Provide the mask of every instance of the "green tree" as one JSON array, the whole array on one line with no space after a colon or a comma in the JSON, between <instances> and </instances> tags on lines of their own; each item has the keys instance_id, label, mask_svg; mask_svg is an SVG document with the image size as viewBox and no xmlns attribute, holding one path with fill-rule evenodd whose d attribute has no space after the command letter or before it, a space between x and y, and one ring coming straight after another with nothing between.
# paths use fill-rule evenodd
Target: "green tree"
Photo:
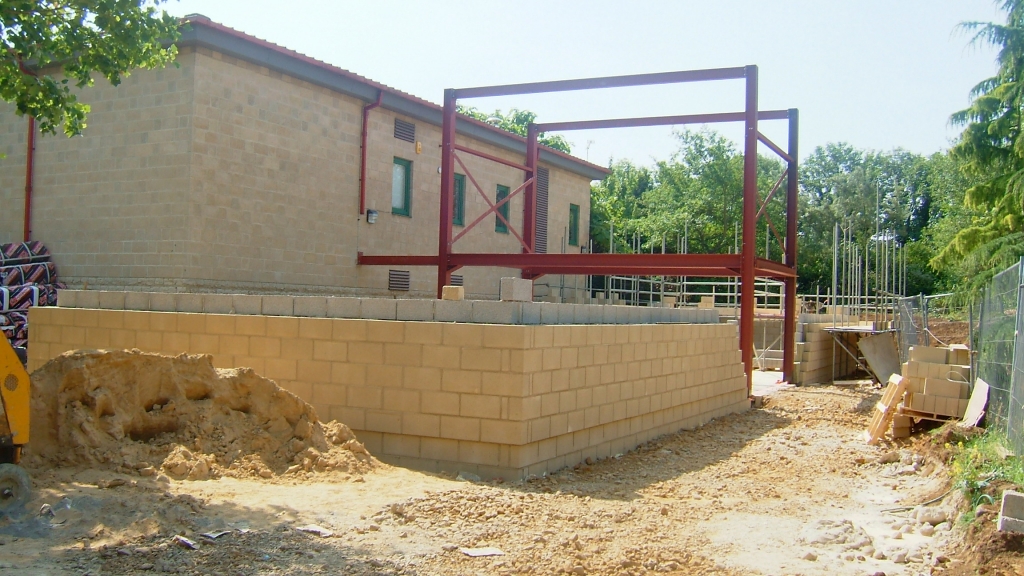
<instances>
[{"instance_id":1,"label":"green tree","mask_svg":"<svg viewBox=\"0 0 1024 576\"><path fill-rule=\"evenodd\" d=\"M951 123L965 128L952 151L974 181L964 194L964 203L977 214L966 227L962 228L932 261L933 266L949 271L959 266L962 279L969 279L972 287L979 288L994 274L1016 261L1024 252L1024 141L1021 124L1024 107L1024 0L1004 0L1001 7L1006 13L1006 24L971 22L960 24L963 30L975 32L971 44L985 43L999 48L997 74L973 87L970 107L951 115Z\"/></svg>"},{"instance_id":2,"label":"green tree","mask_svg":"<svg viewBox=\"0 0 1024 576\"><path fill-rule=\"evenodd\" d=\"M509 109L507 113L497 110L490 114L484 113L473 107L458 105L458 112L506 131L526 137L529 124L535 122L537 115L531 111L514 108ZM571 153L570 143L559 135L548 135L541 132L538 136L538 142L544 145L566 153Z\"/></svg>"},{"instance_id":3,"label":"green tree","mask_svg":"<svg viewBox=\"0 0 1024 576\"><path fill-rule=\"evenodd\" d=\"M73 88L84 88L93 84L93 74L98 73L115 86L134 69L162 67L175 60L176 49L172 43L179 37L179 21L156 7L166 0L0 0L0 41L4 54L0 61L0 98L15 105L19 115L29 114L37 119L41 132L53 134L60 125L68 136L80 134L85 127L89 106L79 102Z\"/></svg>"}]
</instances>

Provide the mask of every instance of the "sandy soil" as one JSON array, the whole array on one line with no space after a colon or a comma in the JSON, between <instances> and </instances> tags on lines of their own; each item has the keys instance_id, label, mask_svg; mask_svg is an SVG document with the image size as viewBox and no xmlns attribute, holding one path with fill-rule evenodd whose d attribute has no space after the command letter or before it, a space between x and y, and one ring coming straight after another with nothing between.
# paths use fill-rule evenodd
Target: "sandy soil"
<instances>
[{"instance_id":1,"label":"sandy soil","mask_svg":"<svg viewBox=\"0 0 1024 576\"><path fill-rule=\"evenodd\" d=\"M938 572L955 567L957 561L946 556L955 535L941 519L946 509L930 509L932 523L917 523L917 510L885 511L926 501L946 491L942 470L906 449L866 447L861 435L878 393L869 387L815 387L778 390L763 408L712 422L701 429L667 436L621 456L520 484L473 483L381 465L364 472L300 472L268 478L238 478L192 481L117 472L108 468L40 465L30 469L38 492L24 519L0 521L0 571L30 574L129 574L159 572L195 574L645 574L652 571L688 574L912 574ZM470 557L460 549L499 548L502 556Z\"/></svg>"}]
</instances>

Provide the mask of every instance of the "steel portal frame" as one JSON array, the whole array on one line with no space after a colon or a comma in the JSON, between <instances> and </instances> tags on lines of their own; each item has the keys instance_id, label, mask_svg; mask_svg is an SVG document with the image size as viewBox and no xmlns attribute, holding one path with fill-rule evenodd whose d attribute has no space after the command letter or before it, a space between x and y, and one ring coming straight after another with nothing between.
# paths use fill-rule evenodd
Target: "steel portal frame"
<instances>
[{"instance_id":1,"label":"steel portal frame","mask_svg":"<svg viewBox=\"0 0 1024 576\"><path fill-rule=\"evenodd\" d=\"M783 377L792 381L795 348L796 302L798 115L797 109L758 111L758 68L751 66L542 82L444 90L438 251L436 256L358 254L358 265L437 266L437 298L441 297L442 287L450 283L452 273L465 266L520 268L523 278L535 279L545 274L594 275L644 275L740 277L740 346L750 394L754 353L755 277L766 277L785 281ZM536 195L535 176L538 163L538 137L541 132L605 128L716 123L744 122L744 161L742 227L742 249L740 254L539 254L534 251L536 232ZM593 120L531 124L527 130L525 163L519 164L455 143L458 99L738 79L745 80L745 106L742 112ZM470 154L525 171L524 184L495 205L465 167L458 152ZM521 244L521 253L454 253L453 243L493 212L505 224ZM781 262L756 257L756 224L785 178L786 182L786 231L784 240L769 218L769 226L782 245L785 260ZM488 209L453 239L453 197L455 164L462 166L471 182L487 203ZM757 147L759 140L786 162L788 168L758 208ZM784 150L758 131L759 120L789 120L788 147ZM516 233L499 209L521 192L524 197L523 234Z\"/></svg>"}]
</instances>

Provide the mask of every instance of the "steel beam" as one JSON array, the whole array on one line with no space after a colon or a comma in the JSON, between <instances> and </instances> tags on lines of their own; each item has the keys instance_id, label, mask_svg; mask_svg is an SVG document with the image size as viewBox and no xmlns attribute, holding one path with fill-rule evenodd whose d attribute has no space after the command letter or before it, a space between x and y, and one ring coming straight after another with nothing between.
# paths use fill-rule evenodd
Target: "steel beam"
<instances>
[{"instance_id":1,"label":"steel beam","mask_svg":"<svg viewBox=\"0 0 1024 576\"><path fill-rule=\"evenodd\" d=\"M739 329L741 353L746 373L748 397L752 391L752 376L754 349L753 324L755 308L756 219L757 203L757 153L758 131L758 68L752 65L745 68L746 88L745 101L744 170L742 221L742 252L740 314L740 324Z\"/></svg>"},{"instance_id":2,"label":"steel beam","mask_svg":"<svg viewBox=\"0 0 1024 576\"><path fill-rule=\"evenodd\" d=\"M361 252L357 252L357 265L390 265L413 266L437 266L440 261L438 257L433 255L424 256L410 255L365 255Z\"/></svg>"},{"instance_id":3,"label":"steel beam","mask_svg":"<svg viewBox=\"0 0 1024 576\"><path fill-rule=\"evenodd\" d=\"M758 139L784 160L788 162L792 162L792 159L790 155L784 151L777 145L763 134L759 132L758 135Z\"/></svg>"},{"instance_id":4,"label":"steel beam","mask_svg":"<svg viewBox=\"0 0 1024 576\"><path fill-rule=\"evenodd\" d=\"M745 112L732 112L730 113L717 113L652 117L573 121L544 123L536 124L540 132L637 127L669 125L705 124L716 123L741 122L745 120ZM787 110L758 111L759 119L786 119Z\"/></svg>"},{"instance_id":5,"label":"steel beam","mask_svg":"<svg viewBox=\"0 0 1024 576\"><path fill-rule=\"evenodd\" d=\"M745 68L741 67L710 69L592 78L491 86L459 89L455 90L455 96L459 99L556 92L635 86L744 78Z\"/></svg>"},{"instance_id":6,"label":"steel beam","mask_svg":"<svg viewBox=\"0 0 1024 576\"><path fill-rule=\"evenodd\" d=\"M787 199L787 224L785 262L793 271L793 276L785 278L783 349L783 380L792 383L794 375L796 322L798 312L796 308L797 292L797 249L798 235L797 231L798 211L798 151L799 117L797 109L789 109L789 120L788 153L791 159L788 166Z\"/></svg>"}]
</instances>

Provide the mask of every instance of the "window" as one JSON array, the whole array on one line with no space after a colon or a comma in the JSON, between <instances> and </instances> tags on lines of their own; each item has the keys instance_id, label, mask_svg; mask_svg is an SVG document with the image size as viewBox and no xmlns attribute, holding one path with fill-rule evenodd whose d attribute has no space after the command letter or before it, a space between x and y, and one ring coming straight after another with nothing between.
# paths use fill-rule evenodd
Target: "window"
<instances>
[{"instance_id":1,"label":"window","mask_svg":"<svg viewBox=\"0 0 1024 576\"><path fill-rule=\"evenodd\" d=\"M395 156L393 166L392 197L392 213L405 216L411 216L411 172L412 162Z\"/></svg>"},{"instance_id":2,"label":"window","mask_svg":"<svg viewBox=\"0 0 1024 576\"><path fill-rule=\"evenodd\" d=\"M415 142L415 124L395 118L394 135L395 138L409 142Z\"/></svg>"},{"instance_id":3,"label":"window","mask_svg":"<svg viewBox=\"0 0 1024 576\"><path fill-rule=\"evenodd\" d=\"M510 191L508 186L498 185L496 195L496 204L500 202L509 196ZM508 233L508 228L504 222L496 214L495 229L496 232L504 233ZM498 208L497 213L504 217L505 221L509 220L510 209L509 202L508 202Z\"/></svg>"},{"instance_id":4,"label":"window","mask_svg":"<svg viewBox=\"0 0 1024 576\"><path fill-rule=\"evenodd\" d=\"M453 225L464 226L466 177L461 174L454 174Z\"/></svg>"},{"instance_id":5,"label":"window","mask_svg":"<svg viewBox=\"0 0 1024 576\"><path fill-rule=\"evenodd\" d=\"M572 246L579 246L579 229L580 209L579 205L570 204L569 209L569 219L568 244Z\"/></svg>"}]
</instances>

